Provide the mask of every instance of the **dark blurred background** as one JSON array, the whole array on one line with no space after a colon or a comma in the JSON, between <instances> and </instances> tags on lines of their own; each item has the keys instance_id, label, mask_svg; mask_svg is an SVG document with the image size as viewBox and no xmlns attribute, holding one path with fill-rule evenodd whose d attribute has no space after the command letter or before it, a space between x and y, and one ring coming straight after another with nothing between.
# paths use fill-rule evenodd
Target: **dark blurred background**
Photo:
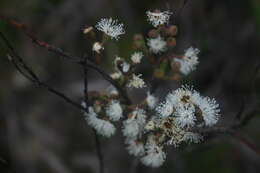
<instances>
[{"instance_id":1,"label":"dark blurred background","mask_svg":"<svg viewBox=\"0 0 260 173\"><path fill-rule=\"evenodd\" d=\"M6 48L1 41L0 49L0 173L12 172L8 167L15 169L17 173L94 173L98 171L98 162L95 152L95 141L91 130L87 125L80 111L44 90L37 88L17 73L6 57ZM260 84L256 68L260 61L260 0L190 0L177 18L173 16L173 22L179 25L176 52L181 53L190 46L198 47L201 51L199 68L186 80L191 83L204 95L215 97L220 104L222 117L220 123L222 125L228 125L232 123L236 114L244 102L246 111L250 111L260 97ZM145 11L153 9L159 9L166 10L170 8L172 12L177 12L183 4L183 0L166 1L162 0L67 0L0 0L0 13L26 24L38 37L75 55L82 56L90 51L90 46L81 32L85 25L93 25L102 17L112 17L117 18L125 24L127 32L118 42L112 41L106 48L105 54L102 58L102 65L107 71L111 71L111 61L115 54L125 57L130 56L133 33L146 33L151 26L146 22ZM168 152L167 160L161 168L155 169L138 166L137 172L168 173L190 173L203 172L240 173L244 172L257 173L260 169L260 158L259 154L260 140L259 116L253 119L238 132L254 145L254 150L232 136L219 136L201 144L178 149ZM65 61L31 43L23 34L1 21L0 28L4 32L26 60L41 77L45 81L66 94L78 102L82 99L83 85L83 73L78 66ZM115 137L108 139L101 138L107 173L117 173L129 171L134 163L134 157L129 156L125 148L123 139L119 128ZM110 85L93 71L89 71L90 90L104 90ZM256 76L255 87L252 87L252 79ZM138 91L138 95L144 96L145 92Z\"/></svg>"}]
</instances>

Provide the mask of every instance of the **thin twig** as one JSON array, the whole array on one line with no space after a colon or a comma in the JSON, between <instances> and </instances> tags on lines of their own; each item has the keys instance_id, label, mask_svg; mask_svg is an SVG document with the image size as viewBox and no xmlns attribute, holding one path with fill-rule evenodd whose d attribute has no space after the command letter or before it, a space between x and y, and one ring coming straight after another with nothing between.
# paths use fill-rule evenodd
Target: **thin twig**
<instances>
[{"instance_id":1,"label":"thin twig","mask_svg":"<svg viewBox=\"0 0 260 173\"><path fill-rule=\"evenodd\" d=\"M23 58L20 57L14 48L2 32L0 32L0 37L4 42L9 50L10 53L9 56L8 55L10 61L21 74L26 78L37 86L43 88L61 98L72 105L80 109L85 111L85 108L76 102L72 100L64 94L58 91L47 84L41 81L37 75L33 71L24 61Z\"/></svg>"},{"instance_id":2,"label":"thin twig","mask_svg":"<svg viewBox=\"0 0 260 173\"><path fill-rule=\"evenodd\" d=\"M104 160L103 155L101 149L101 145L100 140L96 131L94 130L95 141L97 153L99 160L99 167L100 165L99 170L100 173L104 173Z\"/></svg>"},{"instance_id":3,"label":"thin twig","mask_svg":"<svg viewBox=\"0 0 260 173\"><path fill-rule=\"evenodd\" d=\"M82 58L74 56L66 52L60 48L58 48L44 41L40 40L29 31L25 24L22 24L18 22L8 18L4 16L0 16L0 19L4 20L17 29L22 31L27 37L31 39L32 43L33 43L41 47L46 49L51 52L56 54L57 55L62 57L67 60L76 64L78 64L86 68L88 67L96 71L101 74L103 78L115 87L122 96L127 104L131 104L131 101L127 95L126 91L114 80L110 77L106 71L102 69L94 63L87 59L87 63L84 62L84 60L82 60Z\"/></svg>"},{"instance_id":4,"label":"thin twig","mask_svg":"<svg viewBox=\"0 0 260 173\"><path fill-rule=\"evenodd\" d=\"M99 162L99 171L100 173L104 173L104 161L102 152L101 148L100 141L99 137L95 129L93 129L93 131L95 139L96 149ZM88 90L88 72L87 59L87 55L85 58L84 56L85 68L83 68L84 74L84 99L86 106L86 112L88 112L89 103Z\"/></svg>"}]
</instances>

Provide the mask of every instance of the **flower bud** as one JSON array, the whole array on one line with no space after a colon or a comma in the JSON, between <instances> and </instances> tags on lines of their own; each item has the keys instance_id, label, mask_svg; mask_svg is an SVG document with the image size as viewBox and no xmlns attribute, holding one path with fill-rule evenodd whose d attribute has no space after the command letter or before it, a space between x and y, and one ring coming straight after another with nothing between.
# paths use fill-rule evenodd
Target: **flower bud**
<instances>
[{"instance_id":1,"label":"flower bud","mask_svg":"<svg viewBox=\"0 0 260 173\"><path fill-rule=\"evenodd\" d=\"M84 35L85 34L86 34L90 33L93 29L93 27L91 26L87 27L83 30Z\"/></svg>"},{"instance_id":2,"label":"flower bud","mask_svg":"<svg viewBox=\"0 0 260 173\"><path fill-rule=\"evenodd\" d=\"M178 30L177 26L173 25L171 26L166 29L166 33L171 36L176 36L178 31Z\"/></svg>"},{"instance_id":3,"label":"flower bud","mask_svg":"<svg viewBox=\"0 0 260 173\"><path fill-rule=\"evenodd\" d=\"M152 38L155 38L159 36L159 34L158 30L153 29L148 32L148 36Z\"/></svg>"},{"instance_id":4,"label":"flower bud","mask_svg":"<svg viewBox=\"0 0 260 173\"><path fill-rule=\"evenodd\" d=\"M173 72L179 72L181 66L180 62L176 61L172 61L171 66Z\"/></svg>"},{"instance_id":5,"label":"flower bud","mask_svg":"<svg viewBox=\"0 0 260 173\"><path fill-rule=\"evenodd\" d=\"M144 35L138 34L134 35L134 39L133 37L134 43L133 44L134 48L139 49L144 47L145 46L145 42L143 36Z\"/></svg>"},{"instance_id":6,"label":"flower bud","mask_svg":"<svg viewBox=\"0 0 260 173\"><path fill-rule=\"evenodd\" d=\"M167 46L171 48L176 46L176 39L173 37L169 37L167 40Z\"/></svg>"}]
</instances>

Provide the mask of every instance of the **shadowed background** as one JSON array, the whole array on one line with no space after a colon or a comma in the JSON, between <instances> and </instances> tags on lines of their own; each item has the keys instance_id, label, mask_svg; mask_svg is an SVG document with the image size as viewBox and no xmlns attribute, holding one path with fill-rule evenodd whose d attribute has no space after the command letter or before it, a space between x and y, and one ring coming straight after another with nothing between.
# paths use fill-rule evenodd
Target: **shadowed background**
<instances>
[{"instance_id":1,"label":"shadowed background","mask_svg":"<svg viewBox=\"0 0 260 173\"><path fill-rule=\"evenodd\" d=\"M98 171L98 161L95 154L95 141L91 130L87 125L80 111L44 90L37 88L17 73L6 57L6 49L1 41L0 49L0 173L11 172L8 166L14 168L17 173L53 173L84 173L93 173ZM196 71L185 80L193 85L204 95L215 97L220 104L222 117L219 124L226 125L232 123L234 116L244 102L246 111L250 111L254 102L259 100L260 85L259 76L256 81L256 97L252 96L253 92L252 81L254 75L258 76L255 70L259 63L260 47L260 1L256 0L210 0L200 0L194 1L190 0L177 18L174 14L172 21L178 25L179 29L176 52L181 53L190 46L198 47L201 51L200 56L200 63ZM136 0L29 0L22 2L18 0L0 0L0 14L11 17L25 24L40 38L75 55L82 56L86 54L91 55L90 46L82 33L84 25L95 25L98 20L103 17L112 17L117 18L126 25L126 33L118 42L113 41L106 47L101 66L111 72L112 59L117 55L128 58L132 52L131 42L134 34L139 33L145 34L151 27L146 20L145 11L152 9L170 10L176 12L181 8L183 1L179 0L166 1ZM225 173L259 172L260 166L260 158L259 154L231 136L220 136L204 143L169 151L164 165L158 169L151 169L139 165L136 172L168 173L221 172ZM26 60L41 77L45 81L66 94L78 102L82 101L83 85L83 73L78 66L65 61L31 43L22 33L0 21L0 28L8 37ZM125 148L123 139L119 127L115 136L109 139L101 138L107 173L117 173L130 171L135 163L133 157L129 156ZM260 120L258 115L239 132L245 136L259 151L260 143L259 125ZM89 90L104 90L110 85L94 72L90 71L89 77L90 83ZM132 98L145 97L145 91L129 92ZM170 84L162 87L159 94L164 94L171 89Z\"/></svg>"}]
</instances>

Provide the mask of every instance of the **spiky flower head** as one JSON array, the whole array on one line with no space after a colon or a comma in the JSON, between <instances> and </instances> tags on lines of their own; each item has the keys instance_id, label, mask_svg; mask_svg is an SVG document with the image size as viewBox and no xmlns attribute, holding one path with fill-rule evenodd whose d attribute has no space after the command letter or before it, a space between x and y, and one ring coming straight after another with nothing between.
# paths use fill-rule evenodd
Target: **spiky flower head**
<instances>
[{"instance_id":1,"label":"spiky flower head","mask_svg":"<svg viewBox=\"0 0 260 173\"><path fill-rule=\"evenodd\" d=\"M145 152L144 144L142 142L135 140L130 140L126 142L128 146L127 145L127 149L130 155L133 155L137 157L138 156L142 156Z\"/></svg>"},{"instance_id":2,"label":"spiky flower head","mask_svg":"<svg viewBox=\"0 0 260 173\"><path fill-rule=\"evenodd\" d=\"M154 12L148 11L146 12L148 19L148 20L154 27L158 27L160 25L167 24L169 21L170 17L172 14L171 12L167 11L159 12L161 11L157 10Z\"/></svg>"},{"instance_id":3,"label":"spiky flower head","mask_svg":"<svg viewBox=\"0 0 260 173\"><path fill-rule=\"evenodd\" d=\"M85 118L89 126L90 126L96 130L98 134L99 134L105 137L110 137L115 134L116 129L114 125L108 121L106 120L101 119L96 116L98 116L95 112L93 108L94 107L89 107L89 109L88 113L85 113Z\"/></svg>"},{"instance_id":4,"label":"spiky flower head","mask_svg":"<svg viewBox=\"0 0 260 173\"><path fill-rule=\"evenodd\" d=\"M184 74L185 75L187 75L191 72L195 70L197 65L199 64L198 57L199 51L200 53L199 49L191 47L185 51L185 54L183 58L181 59L175 59L176 62L180 63L180 72Z\"/></svg>"},{"instance_id":5,"label":"spiky flower head","mask_svg":"<svg viewBox=\"0 0 260 173\"><path fill-rule=\"evenodd\" d=\"M143 58L143 53L141 52L136 52L132 54L131 59L134 64L139 64L140 63L142 58Z\"/></svg>"},{"instance_id":6,"label":"spiky flower head","mask_svg":"<svg viewBox=\"0 0 260 173\"><path fill-rule=\"evenodd\" d=\"M189 128L202 123L208 126L211 126L217 123L219 116L219 106L214 99L210 99L209 97L203 97L196 91L192 87L186 86L182 86L182 87L170 93L166 97L166 101L162 102L156 109L160 117L175 117L175 123L181 128Z\"/></svg>"},{"instance_id":7,"label":"spiky flower head","mask_svg":"<svg viewBox=\"0 0 260 173\"><path fill-rule=\"evenodd\" d=\"M123 122L123 127L122 132L123 130L123 135L128 138L136 139L142 132L143 129L146 121L146 113L143 109L137 108L130 114L129 115L128 119Z\"/></svg>"},{"instance_id":8,"label":"spiky flower head","mask_svg":"<svg viewBox=\"0 0 260 173\"><path fill-rule=\"evenodd\" d=\"M112 100L106 108L106 113L112 122L113 121L118 121L123 115L123 110L121 106L119 101L115 100Z\"/></svg>"},{"instance_id":9,"label":"spiky flower head","mask_svg":"<svg viewBox=\"0 0 260 173\"><path fill-rule=\"evenodd\" d=\"M116 39L117 41L119 38L119 36L125 33L125 31L123 27L124 27L124 25L120 23L118 23L118 20L114 20L111 18L103 18L97 23L96 28L112 38Z\"/></svg>"},{"instance_id":10,"label":"spiky flower head","mask_svg":"<svg viewBox=\"0 0 260 173\"><path fill-rule=\"evenodd\" d=\"M137 88L142 88L146 87L146 85L143 79L141 78L142 74L137 75L133 74L132 76L132 80L131 78L127 86L130 88L135 88L139 89Z\"/></svg>"},{"instance_id":11,"label":"spiky flower head","mask_svg":"<svg viewBox=\"0 0 260 173\"><path fill-rule=\"evenodd\" d=\"M166 154L165 153L162 149L163 148L155 144L147 144L145 147L146 151L146 155L141 158L141 161L144 165L156 168L161 166L164 162L166 158Z\"/></svg>"},{"instance_id":12,"label":"spiky flower head","mask_svg":"<svg viewBox=\"0 0 260 173\"><path fill-rule=\"evenodd\" d=\"M147 95L146 100L147 104L150 109L154 109L157 103L158 99L153 95L149 92L147 92Z\"/></svg>"},{"instance_id":13,"label":"spiky flower head","mask_svg":"<svg viewBox=\"0 0 260 173\"><path fill-rule=\"evenodd\" d=\"M161 36L156 37L158 38L154 38L148 39L147 45L149 46L149 50L154 53L156 54L166 51L167 49L166 45L167 45L166 41L164 40L163 39Z\"/></svg>"}]
</instances>

